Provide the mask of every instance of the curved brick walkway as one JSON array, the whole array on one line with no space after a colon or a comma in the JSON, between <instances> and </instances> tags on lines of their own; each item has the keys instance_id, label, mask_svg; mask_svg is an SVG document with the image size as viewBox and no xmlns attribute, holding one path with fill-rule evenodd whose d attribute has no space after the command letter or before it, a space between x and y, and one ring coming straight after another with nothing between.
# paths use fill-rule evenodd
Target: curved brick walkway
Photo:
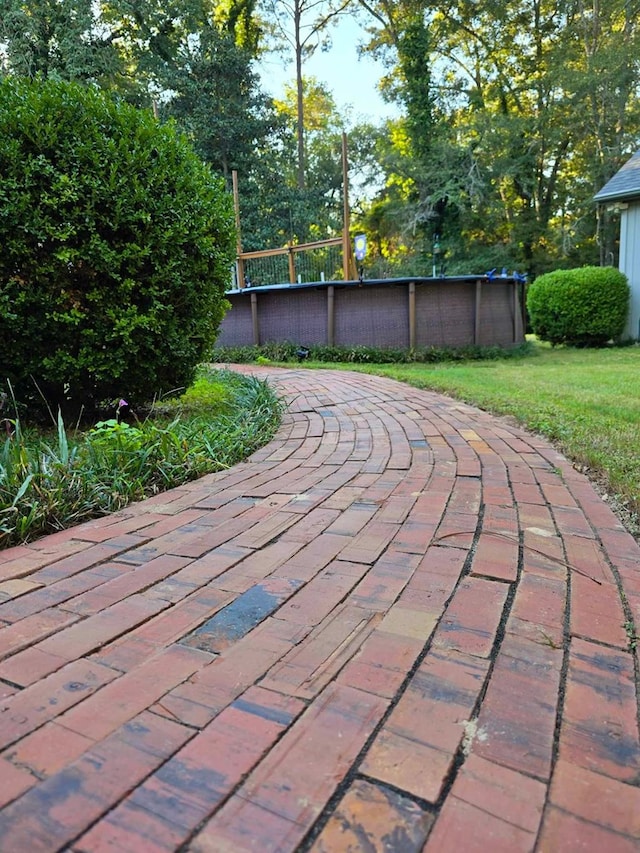
<instances>
[{"instance_id":1,"label":"curved brick walkway","mask_svg":"<svg viewBox=\"0 0 640 853\"><path fill-rule=\"evenodd\" d=\"M279 436L247 462L104 519L0 554L0 847L2 851L280 851L456 851L637 851L640 847L640 763L636 654L630 652L631 617L640 617L640 549L585 479L543 441L464 404L380 378L340 372L258 369L283 392L290 405Z\"/></svg>"}]
</instances>

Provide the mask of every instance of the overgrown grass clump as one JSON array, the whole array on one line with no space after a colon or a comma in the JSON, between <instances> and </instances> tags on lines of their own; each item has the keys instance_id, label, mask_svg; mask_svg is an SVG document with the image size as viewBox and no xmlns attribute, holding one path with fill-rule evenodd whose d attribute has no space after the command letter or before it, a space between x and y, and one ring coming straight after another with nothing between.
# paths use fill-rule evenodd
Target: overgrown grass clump
<instances>
[{"instance_id":1,"label":"overgrown grass clump","mask_svg":"<svg viewBox=\"0 0 640 853\"><path fill-rule=\"evenodd\" d=\"M233 465L270 440L280 421L281 407L270 386L254 377L246 377L223 370L211 370L202 373L192 387L180 397L157 404L144 420L120 421L116 418L101 421L87 431L71 433L58 416L57 428L48 435L28 429L17 419L6 422L6 435L0 447L0 548L32 540L40 536L120 509L127 504Z\"/></svg>"},{"instance_id":2,"label":"overgrown grass clump","mask_svg":"<svg viewBox=\"0 0 640 853\"><path fill-rule=\"evenodd\" d=\"M264 343L259 346L238 346L216 347L211 360L218 363L288 363L306 360L310 362L360 364L400 364L423 363L430 364L482 360L500 360L523 356L532 353L532 344L528 342L509 348L494 346L435 347L408 348L381 348L369 346L341 346L313 345L304 347L292 342Z\"/></svg>"}]
</instances>

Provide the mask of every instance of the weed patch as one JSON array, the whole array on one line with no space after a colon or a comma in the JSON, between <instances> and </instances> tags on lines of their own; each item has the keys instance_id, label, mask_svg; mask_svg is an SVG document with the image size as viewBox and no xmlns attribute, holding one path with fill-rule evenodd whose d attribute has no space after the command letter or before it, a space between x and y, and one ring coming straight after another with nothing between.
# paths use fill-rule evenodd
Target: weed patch
<instances>
[{"instance_id":1,"label":"weed patch","mask_svg":"<svg viewBox=\"0 0 640 853\"><path fill-rule=\"evenodd\" d=\"M0 449L0 548L27 541L97 516L108 514L136 501L195 479L207 473L230 467L270 440L280 421L280 404L267 384L253 377L243 377L228 371L212 370L201 375L192 388L179 397L159 403L145 420L126 423L115 418L102 421L86 432L70 434L59 415L55 431L45 435L25 430L19 419L14 419Z\"/></svg>"}]
</instances>

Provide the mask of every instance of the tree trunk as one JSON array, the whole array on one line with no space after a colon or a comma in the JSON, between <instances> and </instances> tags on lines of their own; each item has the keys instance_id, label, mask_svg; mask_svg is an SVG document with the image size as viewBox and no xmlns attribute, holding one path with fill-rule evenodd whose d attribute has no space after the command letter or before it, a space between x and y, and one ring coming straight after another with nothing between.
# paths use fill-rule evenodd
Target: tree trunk
<instances>
[{"instance_id":1,"label":"tree trunk","mask_svg":"<svg viewBox=\"0 0 640 853\"><path fill-rule=\"evenodd\" d=\"M296 0L294 12L295 47L296 80L297 94L297 187L302 191L305 187L305 157L304 134L304 91L302 65L301 14L300 1Z\"/></svg>"}]
</instances>

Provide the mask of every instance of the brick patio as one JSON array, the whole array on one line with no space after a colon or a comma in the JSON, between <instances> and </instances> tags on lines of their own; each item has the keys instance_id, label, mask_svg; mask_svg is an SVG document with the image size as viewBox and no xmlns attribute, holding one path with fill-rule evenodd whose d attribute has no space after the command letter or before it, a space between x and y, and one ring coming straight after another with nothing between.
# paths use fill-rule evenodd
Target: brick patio
<instances>
[{"instance_id":1,"label":"brick patio","mask_svg":"<svg viewBox=\"0 0 640 853\"><path fill-rule=\"evenodd\" d=\"M640 548L586 479L544 441L475 408L382 378L345 372L250 368L270 380L287 401L287 414L275 439L241 465L127 508L120 513L0 553L0 850L4 853L31 851L204 851L498 853L579 851L615 853L640 850L640 748L638 718L638 672L633 623L640 624Z\"/></svg>"}]
</instances>

